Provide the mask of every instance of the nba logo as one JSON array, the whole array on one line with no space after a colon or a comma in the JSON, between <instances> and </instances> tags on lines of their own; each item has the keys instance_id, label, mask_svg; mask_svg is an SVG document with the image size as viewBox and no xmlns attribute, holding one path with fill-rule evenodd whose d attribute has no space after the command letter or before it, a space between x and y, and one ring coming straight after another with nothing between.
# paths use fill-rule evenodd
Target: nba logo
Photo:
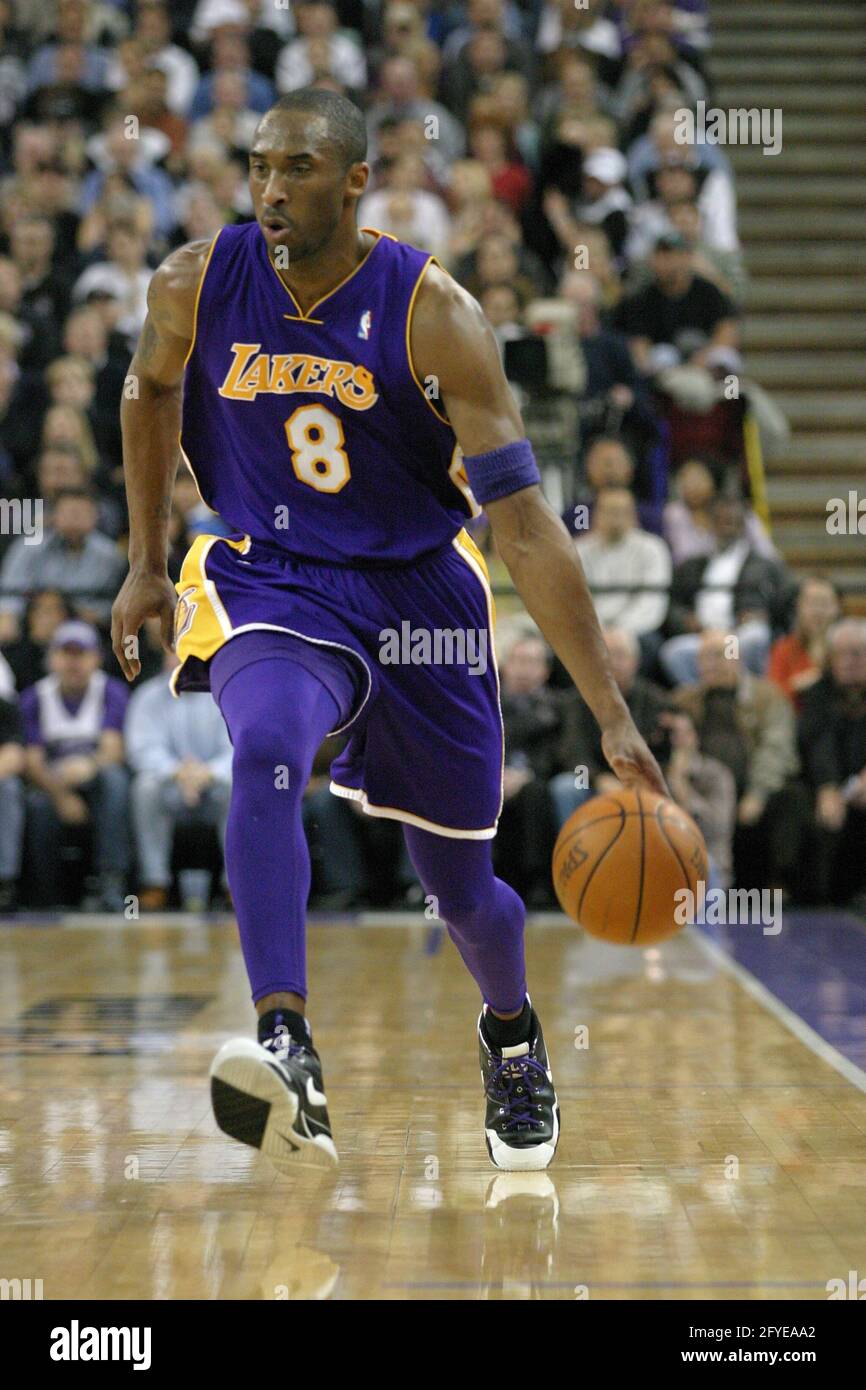
<instances>
[{"instance_id":1,"label":"nba logo","mask_svg":"<svg viewBox=\"0 0 866 1390\"><path fill-rule=\"evenodd\" d=\"M366 340L370 338L371 320L371 311L368 309L362 314L359 325L357 336L362 339Z\"/></svg>"}]
</instances>

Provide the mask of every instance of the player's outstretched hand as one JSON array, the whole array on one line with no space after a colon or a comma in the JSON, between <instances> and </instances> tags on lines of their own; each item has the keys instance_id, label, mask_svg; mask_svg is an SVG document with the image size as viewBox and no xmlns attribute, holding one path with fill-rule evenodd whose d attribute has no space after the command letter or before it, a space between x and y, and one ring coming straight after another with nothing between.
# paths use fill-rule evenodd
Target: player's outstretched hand
<instances>
[{"instance_id":1,"label":"player's outstretched hand","mask_svg":"<svg viewBox=\"0 0 866 1390\"><path fill-rule=\"evenodd\" d=\"M654 792L670 798L671 794L655 758L633 723L629 721L619 726L605 730L602 735L602 747L607 761L619 780L626 786L632 786Z\"/></svg>"},{"instance_id":2,"label":"player's outstretched hand","mask_svg":"<svg viewBox=\"0 0 866 1390\"><path fill-rule=\"evenodd\" d=\"M130 570L112 607L112 648L127 681L133 681L142 669L138 654L138 633L143 622L147 617L156 616L160 619L162 641L167 650L171 650L173 643L174 611L176 600L174 587L166 574Z\"/></svg>"}]
</instances>

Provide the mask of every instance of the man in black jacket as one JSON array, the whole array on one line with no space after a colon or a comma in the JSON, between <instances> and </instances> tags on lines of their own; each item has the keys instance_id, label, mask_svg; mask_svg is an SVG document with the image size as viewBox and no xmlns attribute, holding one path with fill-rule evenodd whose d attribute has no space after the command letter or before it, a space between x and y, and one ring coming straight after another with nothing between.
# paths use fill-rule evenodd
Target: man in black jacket
<instances>
[{"instance_id":1,"label":"man in black jacket","mask_svg":"<svg viewBox=\"0 0 866 1390\"><path fill-rule=\"evenodd\" d=\"M556 833L548 781L560 766L558 759L563 725L563 697L547 685L552 659L542 638L528 635L519 637L512 644L500 668L500 697L505 735L504 804L494 845L495 872L521 894L529 908L553 906L550 863Z\"/></svg>"},{"instance_id":2,"label":"man in black jacket","mask_svg":"<svg viewBox=\"0 0 866 1390\"><path fill-rule=\"evenodd\" d=\"M841 904L866 893L866 663L866 620L850 618L835 624L828 636L828 671L804 693L798 731L803 773L814 795L818 834L815 897Z\"/></svg>"},{"instance_id":3,"label":"man in black jacket","mask_svg":"<svg viewBox=\"0 0 866 1390\"><path fill-rule=\"evenodd\" d=\"M558 826L562 826L574 810L593 795L620 789L621 785L611 772L603 753L599 728L586 704L577 691L563 692L564 717L559 764L568 768L554 776L550 784ZM662 716L671 706L667 692L639 675L640 646L633 634L618 628L606 628L604 634L614 677L638 729L660 762L669 754L668 739Z\"/></svg>"},{"instance_id":4,"label":"man in black jacket","mask_svg":"<svg viewBox=\"0 0 866 1390\"><path fill-rule=\"evenodd\" d=\"M746 511L740 497L721 494L712 502L712 521L717 545L712 555L691 557L674 569L666 631L671 635L660 651L661 664L673 685L692 684L697 681L697 653L701 631L716 629L737 635L742 663L756 675L764 675L772 637L789 629L796 587L781 561L760 554L752 548L745 529Z\"/></svg>"}]
</instances>

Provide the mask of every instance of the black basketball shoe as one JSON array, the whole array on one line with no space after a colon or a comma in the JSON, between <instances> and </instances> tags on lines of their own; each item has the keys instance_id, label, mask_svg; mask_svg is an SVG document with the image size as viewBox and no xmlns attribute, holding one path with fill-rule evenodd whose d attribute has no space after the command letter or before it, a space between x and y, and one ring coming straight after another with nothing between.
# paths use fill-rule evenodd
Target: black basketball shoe
<instances>
[{"instance_id":1,"label":"black basketball shoe","mask_svg":"<svg viewBox=\"0 0 866 1390\"><path fill-rule=\"evenodd\" d=\"M271 1031L260 1032L259 1043L242 1037L227 1041L217 1053L210 1068L212 1105L217 1124L224 1133L265 1153L280 1172L290 1172L299 1165L330 1166L339 1162L331 1130L319 1056L309 1038L303 1043L291 1036L284 1026L278 1025Z\"/></svg>"},{"instance_id":2,"label":"black basketball shoe","mask_svg":"<svg viewBox=\"0 0 866 1390\"><path fill-rule=\"evenodd\" d=\"M540 1023L535 1011L531 1010L529 1040L513 1046L497 1049L486 1036L485 1019L489 1007L485 1004L478 1022L478 1030L482 1080L486 1098L485 1136L490 1159L497 1168L509 1171L546 1170L554 1157L560 1131L559 1108Z\"/></svg>"}]
</instances>

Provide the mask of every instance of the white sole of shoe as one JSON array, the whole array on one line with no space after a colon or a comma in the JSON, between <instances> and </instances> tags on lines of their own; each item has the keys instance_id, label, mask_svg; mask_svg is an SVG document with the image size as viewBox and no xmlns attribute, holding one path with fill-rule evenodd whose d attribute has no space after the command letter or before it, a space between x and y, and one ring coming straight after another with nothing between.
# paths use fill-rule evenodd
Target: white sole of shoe
<instances>
[{"instance_id":1,"label":"white sole of shoe","mask_svg":"<svg viewBox=\"0 0 866 1390\"><path fill-rule=\"evenodd\" d=\"M554 1131L551 1141L525 1148L510 1147L495 1131L486 1128L485 1132L489 1156L494 1166L503 1171L537 1171L545 1169L551 1164L555 1154L559 1136L559 1110L557 1105L554 1114Z\"/></svg>"},{"instance_id":2,"label":"white sole of shoe","mask_svg":"<svg viewBox=\"0 0 866 1390\"><path fill-rule=\"evenodd\" d=\"M340 1162L333 1140L325 1135L307 1136L295 1127L299 1109L299 1098L287 1077L268 1051L258 1043L246 1038L228 1040L216 1054L210 1068L212 1104L216 1121L222 1131L239 1142L261 1150L281 1173L290 1173L299 1166L332 1167Z\"/></svg>"}]
</instances>

